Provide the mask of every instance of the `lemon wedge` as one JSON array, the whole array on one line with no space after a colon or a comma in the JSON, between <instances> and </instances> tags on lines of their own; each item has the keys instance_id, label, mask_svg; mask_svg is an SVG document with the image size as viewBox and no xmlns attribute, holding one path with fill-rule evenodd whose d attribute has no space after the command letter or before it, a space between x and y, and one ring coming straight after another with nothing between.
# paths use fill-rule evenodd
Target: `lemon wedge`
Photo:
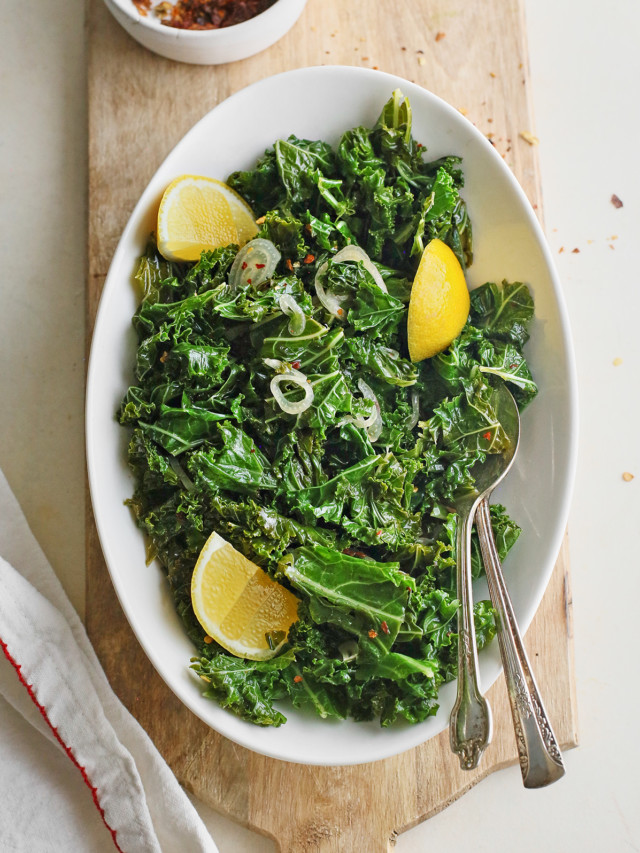
<instances>
[{"instance_id":1,"label":"lemon wedge","mask_svg":"<svg viewBox=\"0 0 640 853\"><path fill-rule=\"evenodd\" d=\"M470 306L469 293L461 265L452 250L440 240L434 238L425 248L413 283L408 311L407 328L409 354L413 363L432 357L447 348L460 333L468 318Z\"/></svg>"},{"instance_id":2,"label":"lemon wedge","mask_svg":"<svg viewBox=\"0 0 640 853\"><path fill-rule=\"evenodd\" d=\"M195 615L207 634L233 655L252 660L266 660L274 656L283 645L290 627L297 619L298 598L283 586L270 578L264 571L234 548L230 543L214 532L208 539L199 556L192 576L191 597Z\"/></svg>"},{"instance_id":3,"label":"lemon wedge","mask_svg":"<svg viewBox=\"0 0 640 853\"><path fill-rule=\"evenodd\" d=\"M256 235L258 229L251 209L238 194L221 181L204 176L184 175L175 179L166 189L160 203L157 222L157 238L159 251L167 260L182 261L198 261L203 250L210 250L233 243L242 245Z\"/></svg>"}]
</instances>

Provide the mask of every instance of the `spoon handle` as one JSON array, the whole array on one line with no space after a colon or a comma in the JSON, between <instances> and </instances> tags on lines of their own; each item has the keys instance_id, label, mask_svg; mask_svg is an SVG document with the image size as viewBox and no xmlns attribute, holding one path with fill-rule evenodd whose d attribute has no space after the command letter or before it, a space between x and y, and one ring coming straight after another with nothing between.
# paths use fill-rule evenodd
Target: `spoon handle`
<instances>
[{"instance_id":1,"label":"spoon handle","mask_svg":"<svg viewBox=\"0 0 640 853\"><path fill-rule=\"evenodd\" d=\"M450 718L450 741L452 751L458 755L462 770L470 770L476 768L481 756L491 737L491 713L488 703L480 693L477 674L478 664L473 613L471 577L471 531L473 522L472 513L468 510L459 514L457 529L456 549L457 555L457 596L461 603L458 612L458 669L457 696Z\"/></svg>"},{"instance_id":2,"label":"spoon handle","mask_svg":"<svg viewBox=\"0 0 640 853\"><path fill-rule=\"evenodd\" d=\"M478 506L475 519L492 602L497 614L499 644L507 685L523 782L525 788L541 788L563 777L565 770L560 750L548 718L526 654L504 578L493 534L488 500L484 498Z\"/></svg>"}]
</instances>

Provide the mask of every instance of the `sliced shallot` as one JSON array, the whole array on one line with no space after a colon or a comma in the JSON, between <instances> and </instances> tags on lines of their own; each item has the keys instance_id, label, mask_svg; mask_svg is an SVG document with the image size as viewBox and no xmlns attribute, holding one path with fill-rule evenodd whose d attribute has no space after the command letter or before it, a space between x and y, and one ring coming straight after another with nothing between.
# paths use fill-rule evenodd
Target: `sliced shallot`
<instances>
[{"instance_id":1,"label":"sliced shallot","mask_svg":"<svg viewBox=\"0 0 640 853\"><path fill-rule=\"evenodd\" d=\"M302 309L290 294L284 294L279 297L279 307L282 312L291 318L288 327L289 332L293 337L302 334L306 325L306 317Z\"/></svg>"},{"instance_id":2,"label":"sliced shallot","mask_svg":"<svg viewBox=\"0 0 640 853\"><path fill-rule=\"evenodd\" d=\"M229 285L234 289L248 284L255 289L272 276L281 257L280 253L272 242L263 238L256 238L243 246L236 255L229 274Z\"/></svg>"},{"instance_id":3,"label":"sliced shallot","mask_svg":"<svg viewBox=\"0 0 640 853\"><path fill-rule=\"evenodd\" d=\"M366 269L383 292L388 292L386 285L379 271L363 249L354 245L348 245L335 254L330 260L334 263L340 263L348 261L362 262ZM327 293L320 280L324 275L328 267L328 260L321 265L317 271L314 283L317 295L319 300L329 313L339 319L345 319L345 311L341 303L347 300L347 296L338 297L332 294Z\"/></svg>"},{"instance_id":4,"label":"sliced shallot","mask_svg":"<svg viewBox=\"0 0 640 853\"><path fill-rule=\"evenodd\" d=\"M412 390L411 397L412 413L410 418L407 424L408 429L413 430L418 423L419 417L419 397L417 391Z\"/></svg>"}]
</instances>

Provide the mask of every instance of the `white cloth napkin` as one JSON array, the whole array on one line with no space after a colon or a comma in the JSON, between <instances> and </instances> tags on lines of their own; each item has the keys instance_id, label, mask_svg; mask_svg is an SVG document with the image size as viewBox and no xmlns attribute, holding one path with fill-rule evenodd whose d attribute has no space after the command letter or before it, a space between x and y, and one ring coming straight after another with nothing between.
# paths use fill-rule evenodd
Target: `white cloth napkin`
<instances>
[{"instance_id":1,"label":"white cloth napkin","mask_svg":"<svg viewBox=\"0 0 640 853\"><path fill-rule=\"evenodd\" d=\"M32 534L5 477L0 470L0 644L4 653L0 655L0 851L71 851L77 853L119 850L126 853L216 853L217 849L200 818L148 736L113 693L80 620Z\"/></svg>"}]
</instances>

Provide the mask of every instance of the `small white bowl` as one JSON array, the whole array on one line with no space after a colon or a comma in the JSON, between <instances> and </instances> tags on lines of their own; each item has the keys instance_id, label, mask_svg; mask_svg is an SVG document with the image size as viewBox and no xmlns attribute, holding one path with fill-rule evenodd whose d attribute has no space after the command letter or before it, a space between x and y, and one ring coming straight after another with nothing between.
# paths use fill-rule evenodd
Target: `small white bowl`
<instances>
[{"instance_id":1,"label":"small white bowl","mask_svg":"<svg viewBox=\"0 0 640 853\"><path fill-rule=\"evenodd\" d=\"M105 0L106 6L129 35L150 50L169 59L192 64L215 65L243 59L253 55L269 47L289 31L301 14L307 0L278 0L264 12L244 22L220 29L204 30L180 29L163 25L152 9L147 16L141 15L132 0Z\"/></svg>"}]
</instances>

